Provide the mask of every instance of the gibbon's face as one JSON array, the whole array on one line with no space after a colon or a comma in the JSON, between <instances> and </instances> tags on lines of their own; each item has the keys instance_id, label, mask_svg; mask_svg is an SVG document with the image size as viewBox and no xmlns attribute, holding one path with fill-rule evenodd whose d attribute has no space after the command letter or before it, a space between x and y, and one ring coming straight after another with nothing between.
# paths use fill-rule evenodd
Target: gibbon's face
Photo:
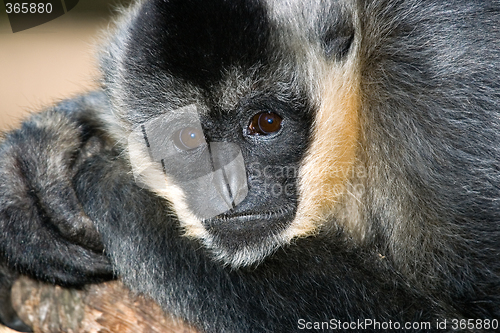
<instances>
[{"instance_id":1,"label":"gibbon's face","mask_svg":"<svg viewBox=\"0 0 500 333\"><path fill-rule=\"evenodd\" d=\"M199 239L219 259L235 267L258 262L278 247L295 237L309 234L318 228L323 217L331 213L336 199L341 196L344 179L340 175L352 166L357 121L352 111L355 107L355 79L350 71L349 56L354 37L350 16L342 14L341 7L333 3L322 11L336 14L336 23L326 29L321 26L321 18L300 16L295 11L308 11L299 1L294 5L253 1L180 1L149 1L137 7L109 48L103 60L108 92L113 103L117 136L126 131L131 164L138 184L154 191L169 201L187 235ZM333 160L342 172L324 174ZM331 194L327 205L321 200ZM332 83L334 77L343 83Z\"/></svg>"}]
</instances>

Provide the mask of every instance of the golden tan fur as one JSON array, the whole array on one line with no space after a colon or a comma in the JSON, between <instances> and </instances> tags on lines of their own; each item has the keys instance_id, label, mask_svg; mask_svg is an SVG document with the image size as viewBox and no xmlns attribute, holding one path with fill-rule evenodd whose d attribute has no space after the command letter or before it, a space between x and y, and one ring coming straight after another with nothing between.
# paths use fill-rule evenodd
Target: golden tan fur
<instances>
[{"instance_id":1,"label":"golden tan fur","mask_svg":"<svg viewBox=\"0 0 500 333\"><path fill-rule=\"evenodd\" d=\"M359 74L357 70L357 60L354 56L341 65L322 64L324 76L320 82L324 82L320 89L320 106L314 121L312 143L300 169L299 193L300 197L297 213L293 224L286 231L284 236L289 239L312 234L334 213L336 207L347 192L346 185L352 172L356 156L357 139L359 134ZM360 228L350 219L342 219L351 223L342 226L355 234L359 234Z\"/></svg>"}]
</instances>

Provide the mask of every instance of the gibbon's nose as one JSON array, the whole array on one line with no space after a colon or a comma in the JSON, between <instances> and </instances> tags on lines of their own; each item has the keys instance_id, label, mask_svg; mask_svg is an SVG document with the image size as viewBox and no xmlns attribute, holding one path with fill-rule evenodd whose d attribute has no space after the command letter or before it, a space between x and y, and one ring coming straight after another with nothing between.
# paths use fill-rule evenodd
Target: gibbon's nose
<instances>
[{"instance_id":1,"label":"gibbon's nose","mask_svg":"<svg viewBox=\"0 0 500 333\"><path fill-rule=\"evenodd\" d=\"M230 142L210 142L209 146L212 159L212 163L215 175L214 180L214 184L217 189L220 189L219 192L226 202L230 209L241 203L248 193L247 179L245 165L241 151L238 145Z\"/></svg>"},{"instance_id":2,"label":"gibbon's nose","mask_svg":"<svg viewBox=\"0 0 500 333\"><path fill-rule=\"evenodd\" d=\"M241 151L238 145L230 142L209 142L203 158L198 161L204 165L196 165L196 169L200 168L204 170L208 170L207 163L212 171L179 185L184 191L185 197L188 205L194 214L201 219L208 219L223 213L233 208L245 199L248 193L248 190L245 165Z\"/></svg>"}]
</instances>

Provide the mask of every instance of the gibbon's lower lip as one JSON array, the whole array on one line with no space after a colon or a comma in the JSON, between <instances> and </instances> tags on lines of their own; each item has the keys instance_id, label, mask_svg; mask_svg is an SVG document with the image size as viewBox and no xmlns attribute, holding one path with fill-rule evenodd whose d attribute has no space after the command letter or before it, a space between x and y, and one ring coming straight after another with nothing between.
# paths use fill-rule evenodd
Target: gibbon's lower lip
<instances>
[{"instance_id":1,"label":"gibbon's lower lip","mask_svg":"<svg viewBox=\"0 0 500 333\"><path fill-rule=\"evenodd\" d=\"M205 220L204 222L224 221L225 222L235 221L241 222L258 220L263 219L269 220L270 219L283 219L289 217L293 217L294 209L284 209L279 211L272 211L255 213L245 212L231 214L227 213L216 216L210 219Z\"/></svg>"}]
</instances>

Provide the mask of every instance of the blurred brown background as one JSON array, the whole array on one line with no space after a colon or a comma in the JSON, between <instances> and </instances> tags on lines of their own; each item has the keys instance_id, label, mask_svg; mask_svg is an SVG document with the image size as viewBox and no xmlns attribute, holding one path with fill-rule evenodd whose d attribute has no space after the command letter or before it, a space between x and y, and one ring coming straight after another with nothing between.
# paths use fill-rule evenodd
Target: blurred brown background
<instances>
[{"instance_id":1,"label":"blurred brown background","mask_svg":"<svg viewBox=\"0 0 500 333\"><path fill-rule=\"evenodd\" d=\"M116 8L122 4L127 4L131 0L80 0L76 7L63 16L39 26L13 34L5 10L4 3L0 1L0 131L14 127L31 112L35 112L52 103L95 87L98 76L95 59L95 50L102 35L109 23L110 17L116 15Z\"/></svg>"}]
</instances>

